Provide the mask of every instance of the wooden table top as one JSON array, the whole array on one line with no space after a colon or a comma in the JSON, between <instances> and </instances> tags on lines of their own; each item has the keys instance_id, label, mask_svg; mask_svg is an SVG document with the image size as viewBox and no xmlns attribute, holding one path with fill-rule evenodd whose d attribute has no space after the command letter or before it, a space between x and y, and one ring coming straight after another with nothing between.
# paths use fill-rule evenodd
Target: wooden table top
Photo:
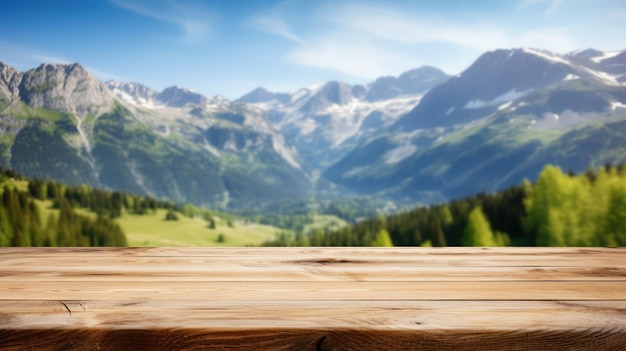
<instances>
[{"instance_id":1,"label":"wooden table top","mask_svg":"<svg viewBox=\"0 0 626 351\"><path fill-rule=\"evenodd\" d=\"M604 248L160 248L1 248L0 253L0 350L7 350L311 350L565 350L626 350L626 249Z\"/></svg>"}]
</instances>

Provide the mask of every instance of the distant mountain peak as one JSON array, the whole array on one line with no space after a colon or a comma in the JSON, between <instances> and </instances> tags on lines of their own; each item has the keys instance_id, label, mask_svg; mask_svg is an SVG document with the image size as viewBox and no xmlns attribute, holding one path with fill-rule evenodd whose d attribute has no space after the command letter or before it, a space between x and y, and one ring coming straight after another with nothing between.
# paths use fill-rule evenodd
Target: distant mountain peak
<instances>
[{"instance_id":1,"label":"distant mountain peak","mask_svg":"<svg viewBox=\"0 0 626 351\"><path fill-rule=\"evenodd\" d=\"M429 91L414 110L399 120L395 125L398 130L411 131L417 128L440 126L448 126L471 121L484 115L486 110L495 111L500 105L508 103L536 89L564 81L567 77L578 76L582 73L573 63L563 56L544 50L529 48L517 48L515 49L500 49L484 53L460 75L441 84Z\"/></svg>"},{"instance_id":2,"label":"distant mountain peak","mask_svg":"<svg viewBox=\"0 0 626 351\"><path fill-rule=\"evenodd\" d=\"M302 95L299 100L307 99L300 109L300 111L308 113L316 113L324 111L333 105L343 106L349 103L354 99L351 86L345 83L336 81L330 81L325 83L316 85L307 89L307 93Z\"/></svg>"},{"instance_id":3,"label":"distant mountain peak","mask_svg":"<svg viewBox=\"0 0 626 351\"><path fill-rule=\"evenodd\" d=\"M67 74L82 75L93 76L85 67L78 63L66 63L68 64L60 63L44 63L33 70L36 72L40 72L44 71L51 72L64 72Z\"/></svg>"},{"instance_id":4,"label":"distant mountain peak","mask_svg":"<svg viewBox=\"0 0 626 351\"><path fill-rule=\"evenodd\" d=\"M588 48L590 49L585 49L573 51L567 54L566 55L566 56L571 57L575 57L581 59L591 59L591 58L603 55L603 52L592 48Z\"/></svg>"},{"instance_id":5,"label":"distant mountain peak","mask_svg":"<svg viewBox=\"0 0 626 351\"><path fill-rule=\"evenodd\" d=\"M0 61L0 102L4 101L5 102L11 101L19 96L19 86L21 82L22 78L22 73L10 66Z\"/></svg>"},{"instance_id":6,"label":"distant mountain peak","mask_svg":"<svg viewBox=\"0 0 626 351\"><path fill-rule=\"evenodd\" d=\"M188 104L197 105L205 105L210 100L205 96L195 92L189 89L178 87L180 86L172 86L166 88L160 93L159 93L157 98L162 102L167 105L173 107L183 107Z\"/></svg>"},{"instance_id":7,"label":"distant mountain peak","mask_svg":"<svg viewBox=\"0 0 626 351\"><path fill-rule=\"evenodd\" d=\"M263 87L258 87L237 100L244 102L250 103L254 103L267 102L272 100L275 98L275 94Z\"/></svg>"},{"instance_id":8,"label":"distant mountain peak","mask_svg":"<svg viewBox=\"0 0 626 351\"><path fill-rule=\"evenodd\" d=\"M188 105L195 106L201 106L209 104L221 104L229 101L226 98L220 95L210 98L202 94L195 92L193 89L185 88L175 85L166 88L159 92L152 89L140 83L132 82L119 82L114 80L110 80L106 82L107 87L119 98L133 105L148 108L153 108L165 106L181 108Z\"/></svg>"},{"instance_id":9,"label":"distant mountain peak","mask_svg":"<svg viewBox=\"0 0 626 351\"><path fill-rule=\"evenodd\" d=\"M451 77L439 69L429 66L424 66L407 71L397 77L391 76L384 76L377 79L368 85L368 90L364 97L369 101L378 101L392 98L403 95L411 95L422 94L433 87L446 81Z\"/></svg>"},{"instance_id":10,"label":"distant mountain peak","mask_svg":"<svg viewBox=\"0 0 626 351\"><path fill-rule=\"evenodd\" d=\"M551 63L562 64L570 65L572 63L563 56L546 50L531 48L521 48L523 49L518 49L518 53L520 51L526 54L534 55L535 56L548 61Z\"/></svg>"},{"instance_id":11,"label":"distant mountain peak","mask_svg":"<svg viewBox=\"0 0 626 351\"><path fill-rule=\"evenodd\" d=\"M248 103L261 103L276 102L282 104L286 104L290 102L292 98L291 94L287 93L275 93L263 87L259 87L246 94L236 101Z\"/></svg>"},{"instance_id":12,"label":"distant mountain peak","mask_svg":"<svg viewBox=\"0 0 626 351\"><path fill-rule=\"evenodd\" d=\"M445 72L435 67L426 65L417 68L406 71L399 75L397 79L423 79L425 75L438 75L443 73L445 76Z\"/></svg>"},{"instance_id":13,"label":"distant mountain peak","mask_svg":"<svg viewBox=\"0 0 626 351\"><path fill-rule=\"evenodd\" d=\"M98 80L80 64L76 63L69 64L43 64L36 68L24 72L19 87L21 100L32 106L67 112L83 117L90 113L94 113L110 108L114 97L103 83Z\"/></svg>"}]
</instances>

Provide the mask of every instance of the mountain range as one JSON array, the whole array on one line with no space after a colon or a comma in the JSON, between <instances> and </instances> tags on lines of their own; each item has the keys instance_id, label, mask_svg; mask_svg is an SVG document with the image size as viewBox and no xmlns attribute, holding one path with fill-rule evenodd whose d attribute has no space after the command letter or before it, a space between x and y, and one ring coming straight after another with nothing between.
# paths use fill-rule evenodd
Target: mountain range
<instances>
[{"instance_id":1,"label":"mountain range","mask_svg":"<svg viewBox=\"0 0 626 351\"><path fill-rule=\"evenodd\" d=\"M430 90L413 110L404 115L385 132L362 143L346 157L326 170L324 175L332 181L363 193L382 194L396 198L400 196L431 202L493 190L519 183L525 178L534 179L546 162L577 172L606 163L617 163L625 161L626 103L626 52L604 53L590 50L561 55L535 49L516 49L487 52L465 71Z\"/></svg>"},{"instance_id":2,"label":"mountain range","mask_svg":"<svg viewBox=\"0 0 626 351\"><path fill-rule=\"evenodd\" d=\"M276 93L260 87L232 102L220 96L210 97L176 86L157 91L138 83L100 82L79 64L45 64L22 73L0 62L0 165L31 177L50 178L72 184L85 184L213 207L230 208L251 208L262 203L312 197L321 194L332 196L354 194L378 196L400 201L430 203L517 184L524 178L534 179L546 162L577 172L606 163L626 162L626 51L604 52L589 49L562 55L543 50L525 48L488 51L458 76L450 76L435 67L422 67L394 76L381 77L366 85L351 85L333 80L289 93Z\"/></svg>"}]
</instances>

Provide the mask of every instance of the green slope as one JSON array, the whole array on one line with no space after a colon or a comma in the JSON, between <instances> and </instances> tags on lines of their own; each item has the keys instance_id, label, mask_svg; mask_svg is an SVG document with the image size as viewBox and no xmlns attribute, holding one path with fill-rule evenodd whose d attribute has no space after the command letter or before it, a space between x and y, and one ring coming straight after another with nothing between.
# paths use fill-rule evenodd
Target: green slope
<instances>
[{"instance_id":1,"label":"green slope","mask_svg":"<svg viewBox=\"0 0 626 351\"><path fill-rule=\"evenodd\" d=\"M200 218L188 218L178 213L178 221L164 221L166 210L157 210L155 214L138 215L126 214L116 220L121 225L127 236L130 246L235 246L258 245L269 239L273 239L276 232L280 230L279 228L252 223L247 224L236 221L231 227L216 218L216 226L213 230L209 228L207 222ZM218 242L218 237L221 233L224 238L224 242Z\"/></svg>"}]
</instances>

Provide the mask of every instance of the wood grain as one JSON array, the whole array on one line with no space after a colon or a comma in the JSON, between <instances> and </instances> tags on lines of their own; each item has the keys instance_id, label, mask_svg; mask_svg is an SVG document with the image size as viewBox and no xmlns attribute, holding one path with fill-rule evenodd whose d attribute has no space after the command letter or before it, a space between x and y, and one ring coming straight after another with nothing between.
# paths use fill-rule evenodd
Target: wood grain
<instances>
[{"instance_id":1,"label":"wood grain","mask_svg":"<svg viewBox=\"0 0 626 351\"><path fill-rule=\"evenodd\" d=\"M68 248L2 248L0 252L0 350L213 350L233 349L266 350L516 350L626 350L626 249L606 248L395 248L391 249L369 248L148 248L126 249Z\"/></svg>"}]
</instances>

